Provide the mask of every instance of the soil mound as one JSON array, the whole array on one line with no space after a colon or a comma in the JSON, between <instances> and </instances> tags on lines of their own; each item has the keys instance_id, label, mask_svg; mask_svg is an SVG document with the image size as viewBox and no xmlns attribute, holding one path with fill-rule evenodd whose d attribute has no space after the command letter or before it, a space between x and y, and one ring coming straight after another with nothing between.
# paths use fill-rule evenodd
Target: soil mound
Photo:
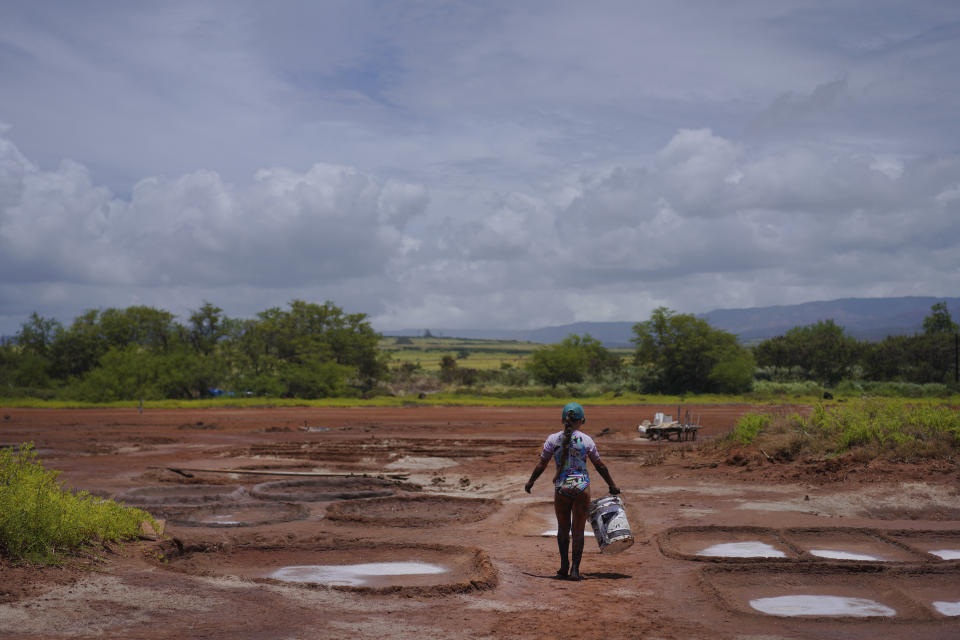
<instances>
[{"instance_id":1,"label":"soil mound","mask_svg":"<svg viewBox=\"0 0 960 640\"><path fill-rule=\"evenodd\" d=\"M232 485L187 484L183 485L172 485L137 487L115 495L114 499L125 504L142 508L172 506L184 506L204 504L227 503L239 501L247 497L246 490L241 486Z\"/></svg>"},{"instance_id":2,"label":"soil mound","mask_svg":"<svg viewBox=\"0 0 960 640\"><path fill-rule=\"evenodd\" d=\"M373 477L347 476L349 477L326 477L303 479L270 481L255 485L250 491L255 498L279 501L309 502L381 497L393 495L398 489L419 490L419 486Z\"/></svg>"},{"instance_id":3,"label":"soil mound","mask_svg":"<svg viewBox=\"0 0 960 640\"><path fill-rule=\"evenodd\" d=\"M189 507L159 508L152 510L153 515L161 517L171 523L183 526L212 527L245 527L292 521L305 518L309 512L303 505L288 503L254 503L248 504L236 503L238 504L204 505Z\"/></svg>"},{"instance_id":4,"label":"soil mound","mask_svg":"<svg viewBox=\"0 0 960 640\"><path fill-rule=\"evenodd\" d=\"M477 499L447 496L426 495L422 496L399 496L346 501L332 504L327 507L327 516L329 520L350 521L396 527L425 527L441 524L474 522L486 518L500 506L500 502L492 499Z\"/></svg>"}]
</instances>

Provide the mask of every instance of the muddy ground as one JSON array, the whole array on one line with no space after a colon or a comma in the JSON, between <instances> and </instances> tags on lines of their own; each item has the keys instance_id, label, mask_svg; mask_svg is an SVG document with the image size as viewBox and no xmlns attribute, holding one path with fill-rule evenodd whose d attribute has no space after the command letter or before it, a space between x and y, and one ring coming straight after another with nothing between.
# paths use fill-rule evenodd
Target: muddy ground
<instances>
[{"instance_id":1,"label":"muddy ground","mask_svg":"<svg viewBox=\"0 0 960 640\"><path fill-rule=\"evenodd\" d=\"M582 583L556 579L556 543L543 533L553 529L549 473L527 494L522 490L546 436L559 428L558 408L318 408L182 410L0 410L0 446L33 441L46 467L60 470L64 486L143 505L167 520L164 538L96 548L68 566L43 569L13 566L0 559L0 637L9 638L641 638L912 638L960 638L960 518L960 485L954 461L918 465L801 460L775 464L753 449L719 453L708 445L750 407L738 405L692 407L704 425L697 442L654 442L640 438L635 426L658 411L676 414L676 406L587 407L587 426L620 488L636 543L619 555L600 554L595 537L587 537ZM779 604L794 596L839 597L869 603L874 616L762 613L757 602ZM316 578L314 567L348 571L353 565L402 567L390 575ZM768 552L740 557L704 554L705 549L759 545ZM173 472L170 468L252 470L260 473ZM267 475L276 472L351 474L355 477ZM604 494L604 483L594 474L594 498Z\"/></svg>"}]
</instances>

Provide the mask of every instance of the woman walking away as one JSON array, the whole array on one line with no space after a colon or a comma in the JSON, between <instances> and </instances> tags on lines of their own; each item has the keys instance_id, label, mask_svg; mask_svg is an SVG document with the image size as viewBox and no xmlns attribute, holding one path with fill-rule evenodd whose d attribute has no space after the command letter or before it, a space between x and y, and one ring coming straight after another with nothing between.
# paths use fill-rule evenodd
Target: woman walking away
<instances>
[{"instance_id":1,"label":"woman walking away","mask_svg":"<svg viewBox=\"0 0 960 640\"><path fill-rule=\"evenodd\" d=\"M572 402L564 406L562 412L563 431L551 434L544 444L539 461L525 486L526 493L530 493L535 482L545 469L552 456L556 462L554 504L558 527L557 540L561 563L557 575L563 579L581 580L580 567L584 544L584 530L590 502L589 479L586 462L588 457L608 485L609 491L613 496L620 493L606 466L601 460L594 441L587 435L578 430L585 422L584 410L580 404ZM573 537L572 563L567 559L571 530Z\"/></svg>"}]
</instances>

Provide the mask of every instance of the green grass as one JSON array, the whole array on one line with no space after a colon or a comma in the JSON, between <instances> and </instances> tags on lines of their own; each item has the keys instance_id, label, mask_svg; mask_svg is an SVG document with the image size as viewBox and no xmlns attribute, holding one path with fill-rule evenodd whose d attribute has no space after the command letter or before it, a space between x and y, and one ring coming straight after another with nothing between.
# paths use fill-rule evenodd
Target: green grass
<instances>
[{"instance_id":1,"label":"green grass","mask_svg":"<svg viewBox=\"0 0 960 640\"><path fill-rule=\"evenodd\" d=\"M799 456L834 456L847 454L864 461L878 457L898 460L949 457L960 451L960 411L950 407L912 399L871 398L845 404L816 404L810 416L779 411L775 413L752 413L742 417L724 440L729 444L753 444L775 459L789 460Z\"/></svg>"},{"instance_id":2,"label":"green grass","mask_svg":"<svg viewBox=\"0 0 960 640\"><path fill-rule=\"evenodd\" d=\"M288 398L216 398L192 400L161 400L144 402L144 410L169 409L308 407L399 407L415 405L426 406L553 406L571 399L585 404L602 405L669 405L699 403L703 404L756 403L741 397L716 395L684 396L673 396L631 393L584 393L564 388L537 387L517 389L505 388L485 394L471 390L431 393L422 398L417 395L393 396L377 396L367 399L351 397L347 398L300 399ZM91 403L29 398L0 398L0 407L11 408L72 409L123 408L136 409L140 404L136 401L122 401L102 403Z\"/></svg>"},{"instance_id":3,"label":"green grass","mask_svg":"<svg viewBox=\"0 0 960 640\"><path fill-rule=\"evenodd\" d=\"M757 436L769 426L772 418L769 414L750 413L739 419L729 437L733 440L741 444L749 444L753 443Z\"/></svg>"},{"instance_id":4,"label":"green grass","mask_svg":"<svg viewBox=\"0 0 960 640\"><path fill-rule=\"evenodd\" d=\"M143 520L154 521L149 514L141 510L121 506L113 501L92 496L85 492L75 493L62 489L57 481L59 472L46 470L39 462L31 444L25 443L15 451L11 448L0 449L0 553L15 560L44 564L56 562L64 555L96 542L116 541L137 537Z\"/></svg>"},{"instance_id":5,"label":"green grass","mask_svg":"<svg viewBox=\"0 0 960 640\"><path fill-rule=\"evenodd\" d=\"M628 392L619 393L604 391L601 385L570 385L552 389L548 387L513 387L497 386L486 388L471 387L428 394L423 398L416 394L392 396L380 395L370 398L347 397L311 399L248 397L225 397L198 399L177 399L144 401L144 409L264 408L283 407L398 407L414 405L431 406L552 406L562 399L597 405L747 404L763 406L811 406L822 403L826 407L861 401L860 395L836 393L834 400L824 401L819 394L804 393L724 395L716 394L657 395ZM137 409L139 401L118 401L99 403L21 397L17 398L0 398L0 408L78 409L119 408ZM946 397L898 398L884 398L885 402L914 406L960 406L960 395L954 394Z\"/></svg>"},{"instance_id":6,"label":"green grass","mask_svg":"<svg viewBox=\"0 0 960 640\"><path fill-rule=\"evenodd\" d=\"M404 364L419 364L424 371L438 371L443 357L447 356L455 358L459 367L483 370L500 370L505 364L517 368L522 367L532 352L547 345L533 342L510 340L476 339L433 337L408 337L410 344L404 344L404 339L395 337L384 337L379 344L379 348L389 354L391 359L391 366L398 366ZM633 357L633 349L610 349L626 359Z\"/></svg>"}]
</instances>

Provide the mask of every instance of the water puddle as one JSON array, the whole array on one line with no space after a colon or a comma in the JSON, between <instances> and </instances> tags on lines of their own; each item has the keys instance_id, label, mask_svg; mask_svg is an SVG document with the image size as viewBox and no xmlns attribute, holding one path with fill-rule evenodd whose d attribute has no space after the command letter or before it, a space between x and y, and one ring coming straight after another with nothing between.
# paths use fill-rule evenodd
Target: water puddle
<instances>
[{"instance_id":1,"label":"water puddle","mask_svg":"<svg viewBox=\"0 0 960 640\"><path fill-rule=\"evenodd\" d=\"M750 606L756 610L770 615L785 616L808 616L887 617L897 615L895 610L871 599L835 596L813 595L794 595L763 598L750 600Z\"/></svg>"},{"instance_id":2,"label":"water puddle","mask_svg":"<svg viewBox=\"0 0 960 640\"><path fill-rule=\"evenodd\" d=\"M742 542L722 543L713 545L697 552L698 556L725 557L745 558L754 557L764 557L785 558L786 554L767 543L756 541L744 541Z\"/></svg>"},{"instance_id":3,"label":"water puddle","mask_svg":"<svg viewBox=\"0 0 960 640\"><path fill-rule=\"evenodd\" d=\"M544 537L555 537L559 534L557 529L551 529L553 530L548 530L541 533L540 535ZM590 529L584 529L584 537L595 537L594 532Z\"/></svg>"},{"instance_id":4,"label":"water puddle","mask_svg":"<svg viewBox=\"0 0 960 640\"><path fill-rule=\"evenodd\" d=\"M814 556L823 558L845 560L868 561L883 562L888 561L884 558L868 554L856 553L847 551L831 549L810 549L809 553Z\"/></svg>"},{"instance_id":5,"label":"water puddle","mask_svg":"<svg viewBox=\"0 0 960 640\"><path fill-rule=\"evenodd\" d=\"M955 560L960 559L960 549L940 549L936 550L930 550L929 553L937 556L944 560Z\"/></svg>"},{"instance_id":6,"label":"water puddle","mask_svg":"<svg viewBox=\"0 0 960 640\"><path fill-rule=\"evenodd\" d=\"M153 513L175 524L186 526L217 527L243 527L292 521L307 517L309 511L301 505L286 503L242 503L208 506L198 506L164 507L152 509Z\"/></svg>"},{"instance_id":7,"label":"water puddle","mask_svg":"<svg viewBox=\"0 0 960 640\"><path fill-rule=\"evenodd\" d=\"M341 586L364 586L390 577L401 576L434 575L449 573L449 569L441 565L422 562L395 561L393 562L367 563L351 565L310 565L288 566L277 569L266 576L270 578L288 582L311 583Z\"/></svg>"},{"instance_id":8,"label":"water puddle","mask_svg":"<svg viewBox=\"0 0 960 640\"><path fill-rule=\"evenodd\" d=\"M960 601L951 602L949 601L933 601L933 607L941 614L947 616L960 616Z\"/></svg>"}]
</instances>

